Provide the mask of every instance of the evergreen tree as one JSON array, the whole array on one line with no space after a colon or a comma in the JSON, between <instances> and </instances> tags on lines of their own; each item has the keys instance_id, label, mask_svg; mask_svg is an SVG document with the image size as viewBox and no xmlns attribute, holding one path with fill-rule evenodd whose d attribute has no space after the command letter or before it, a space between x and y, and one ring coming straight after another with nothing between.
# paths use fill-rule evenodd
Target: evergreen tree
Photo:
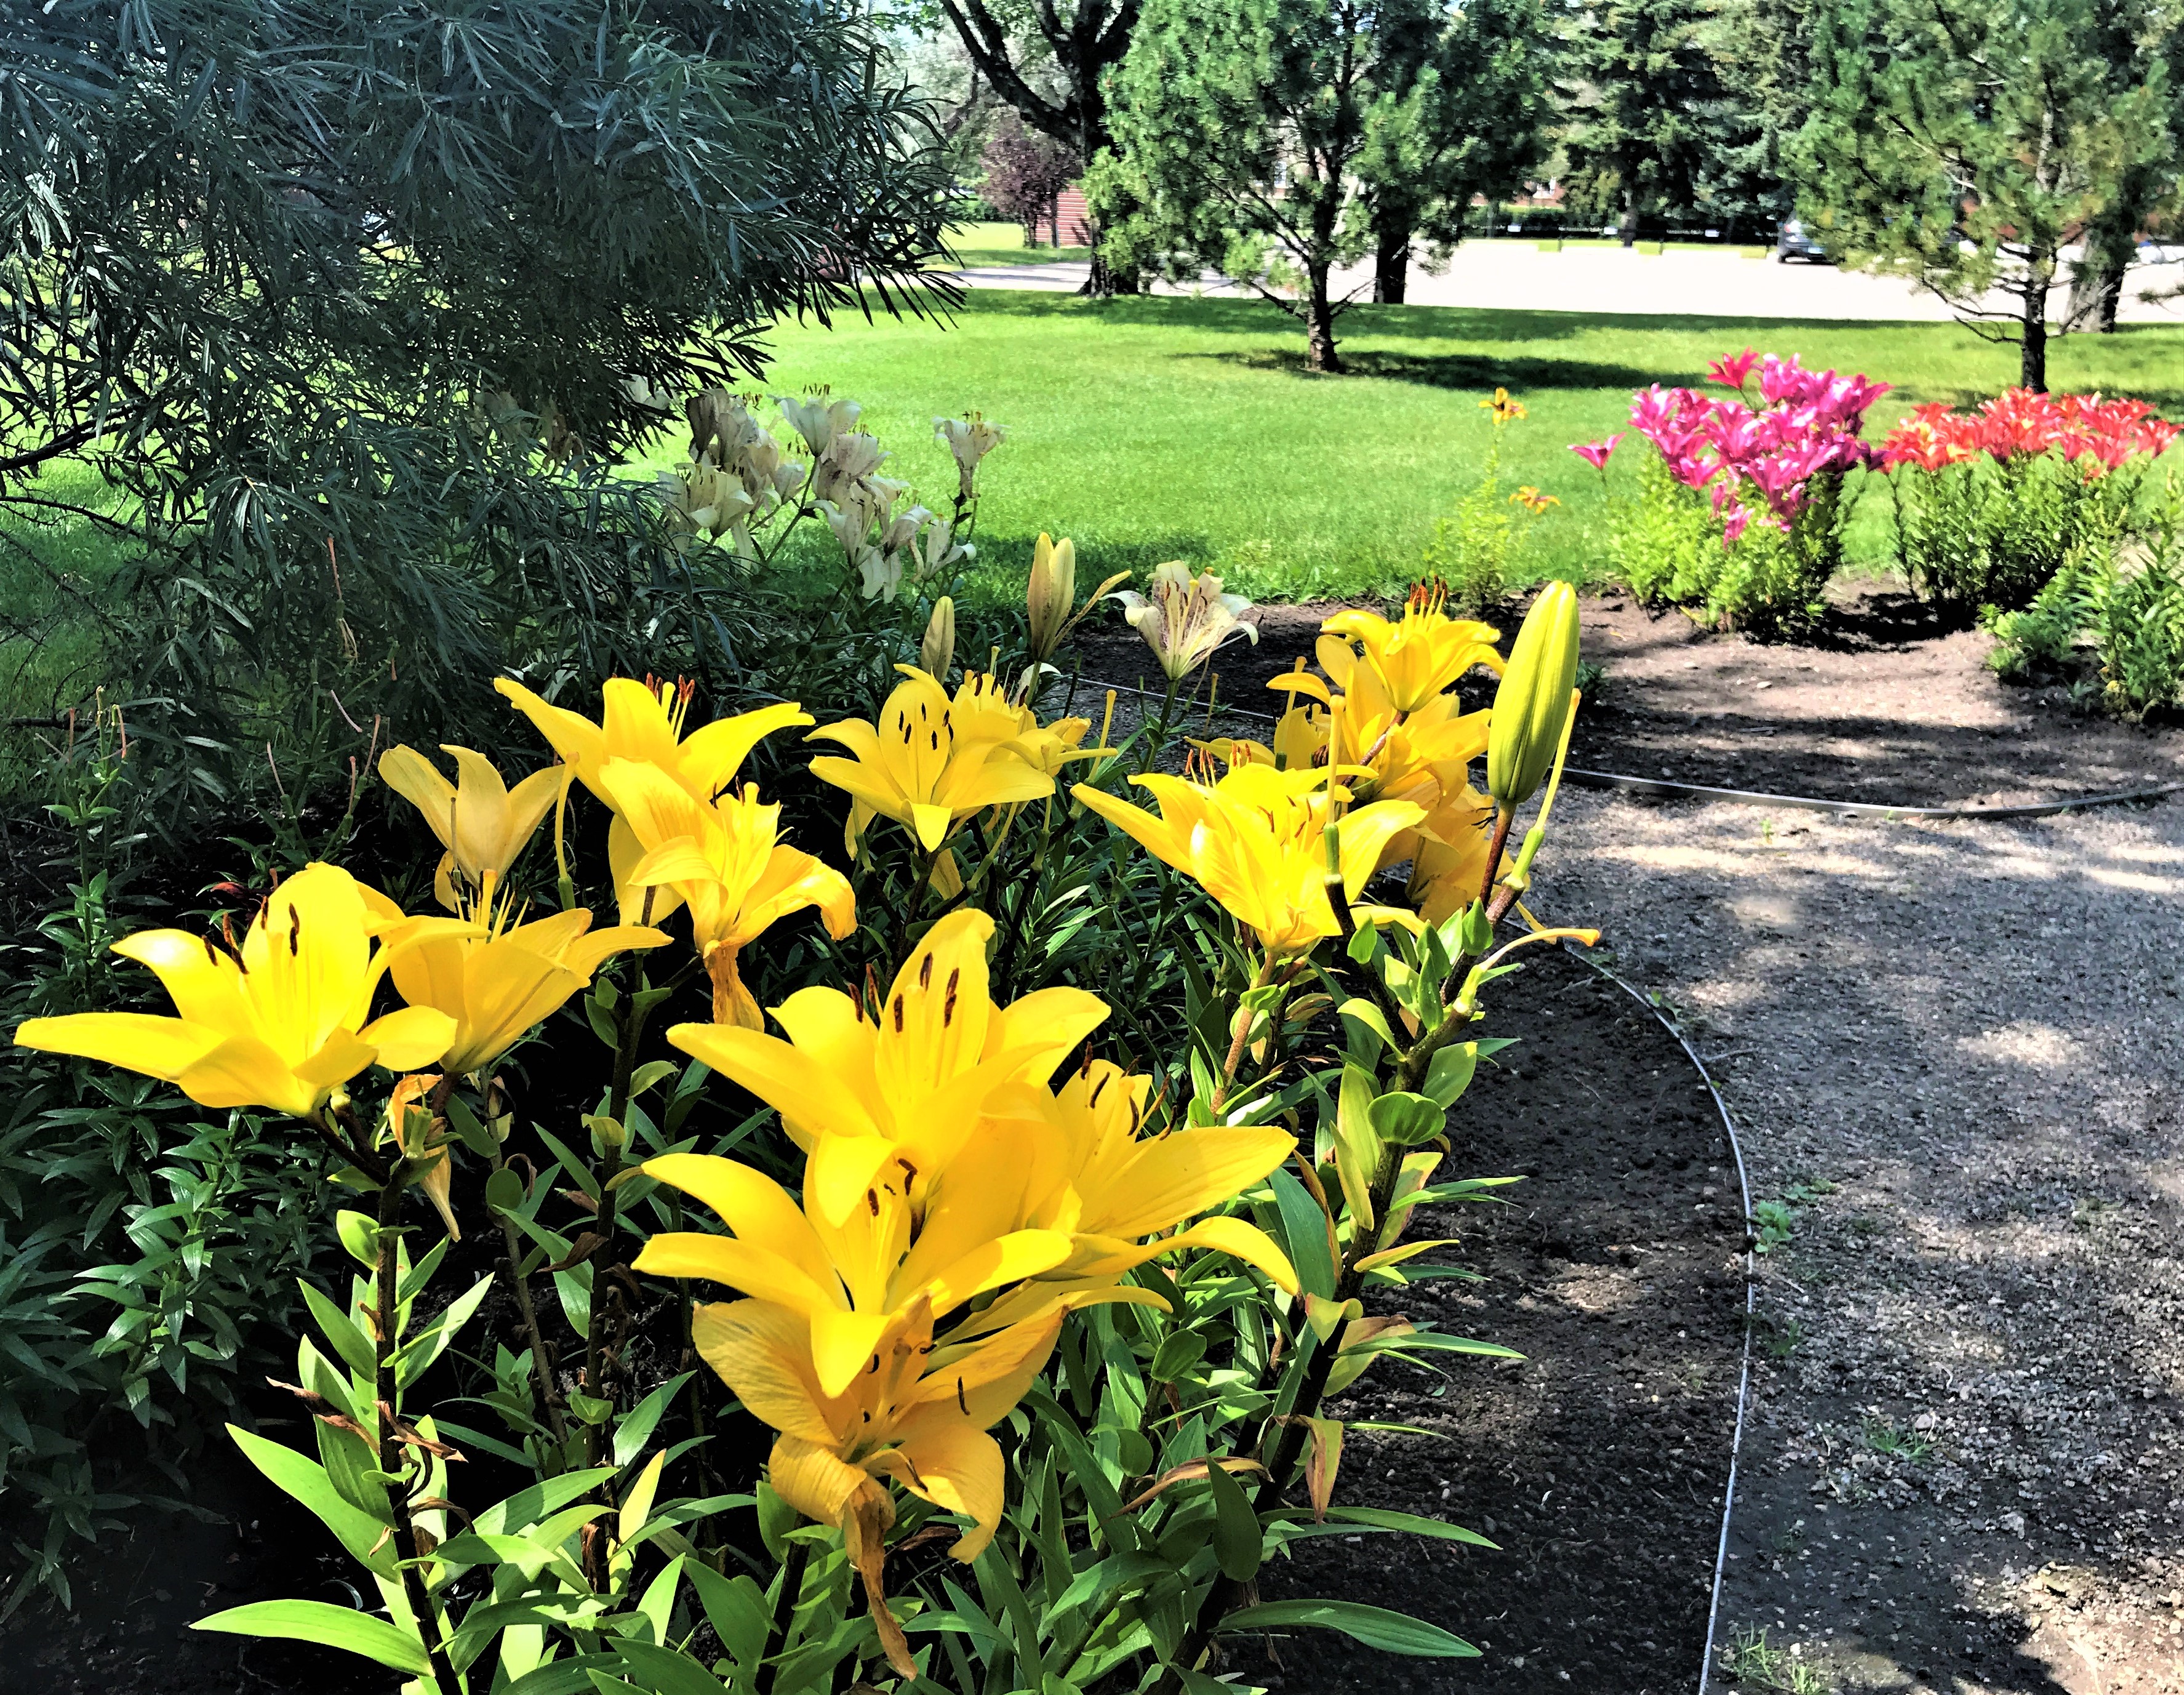
<instances>
[{"instance_id":1,"label":"evergreen tree","mask_svg":"<svg viewBox=\"0 0 2184 1695\"><path fill-rule=\"evenodd\" d=\"M2136 221L2126 198L2142 172L2163 170L2172 149L2165 72L2157 61L2119 72L2107 54L2098 0L1843 0L1823 14L1815 36L1814 109L1797 139L1805 194L1830 242L1847 259L1908 276L1946 302L1960 321L1990 338L2020 344L2021 385L2044 390L2050 293L2064 278L2063 248L2083 232Z\"/></svg>"},{"instance_id":2,"label":"evergreen tree","mask_svg":"<svg viewBox=\"0 0 2184 1695\"><path fill-rule=\"evenodd\" d=\"M2081 237L2081 256L2073 269L2066 326L2109 333L2114 329L2126 270L2135 256L2137 240L2149 220L2173 204L2180 175L2180 128L2184 128L2184 35L2175 7L2164 0L2098 0L2093 8L2098 54L2109 69L2112 86L2125 97L2138 85L2150 85L2160 92L2154 102L2165 145L2142 149L2121 171L2103 209L2090 220Z\"/></svg>"},{"instance_id":3,"label":"evergreen tree","mask_svg":"<svg viewBox=\"0 0 2184 1695\"><path fill-rule=\"evenodd\" d=\"M1148 0L1135 39L1113 83L1118 159L1094 181L1100 205L1129 209L1105 214L1110 247L1121 258L1190 278L1209 265L1298 316L1306 329L1308 369L1339 371L1334 322L1351 300L1333 295L1333 270L1361 257L1371 236L1361 202L1360 168L1379 71L1420 62L1415 42L1384 59L1383 12L1368 0Z\"/></svg>"},{"instance_id":4,"label":"evergreen tree","mask_svg":"<svg viewBox=\"0 0 2184 1695\"><path fill-rule=\"evenodd\" d=\"M1692 207L1708 162L1710 126L1717 123L1725 103L1723 86L1706 42L1710 14L1698 0L1592 0L1574 20L1568 59L1575 81L1563 143L1580 187L1616 209L1621 240L1627 248L1637 238L1641 219Z\"/></svg>"},{"instance_id":5,"label":"evergreen tree","mask_svg":"<svg viewBox=\"0 0 2184 1695\"><path fill-rule=\"evenodd\" d=\"M1464 215L1475 194L1495 198L1514 192L1544 157L1543 126L1550 109L1552 41L1540 0L1469 0L1451 10L1424 4L1409 15L1384 5L1379 29L1382 67L1374 75L1379 96L1368 114L1368 137L1360 159L1373 242L1375 302L1400 304L1405 298L1410 250L1419 237L1442 247L1460 241Z\"/></svg>"}]
</instances>

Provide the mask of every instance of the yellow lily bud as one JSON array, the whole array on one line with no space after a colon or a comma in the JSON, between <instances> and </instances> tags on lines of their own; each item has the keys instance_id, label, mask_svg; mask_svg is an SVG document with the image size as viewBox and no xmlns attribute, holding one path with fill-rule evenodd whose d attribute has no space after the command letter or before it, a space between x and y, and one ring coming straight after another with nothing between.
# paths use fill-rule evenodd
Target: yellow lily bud
<instances>
[{"instance_id":1,"label":"yellow lily bud","mask_svg":"<svg viewBox=\"0 0 2184 1695\"><path fill-rule=\"evenodd\" d=\"M956 624L952 597L942 596L935 603L920 649L920 667L935 678L944 678L953 662L956 638Z\"/></svg>"},{"instance_id":2,"label":"yellow lily bud","mask_svg":"<svg viewBox=\"0 0 2184 1695\"><path fill-rule=\"evenodd\" d=\"M1516 638L1493 705L1488 728L1487 790L1503 811L1512 811L1536 793L1552 767L1569 712L1579 653L1579 612L1575 590L1567 581L1550 583L1535 602Z\"/></svg>"},{"instance_id":3,"label":"yellow lily bud","mask_svg":"<svg viewBox=\"0 0 2184 1695\"><path fill-rule=\"evenodd\" d=\"M1038 538L1027 593L1030 658L1035 663L1045 661L1059 644L1074 608L1075 561L1073 543L1067 538L1056 544L1045 532Z\"/></svg>"}]
</instances>

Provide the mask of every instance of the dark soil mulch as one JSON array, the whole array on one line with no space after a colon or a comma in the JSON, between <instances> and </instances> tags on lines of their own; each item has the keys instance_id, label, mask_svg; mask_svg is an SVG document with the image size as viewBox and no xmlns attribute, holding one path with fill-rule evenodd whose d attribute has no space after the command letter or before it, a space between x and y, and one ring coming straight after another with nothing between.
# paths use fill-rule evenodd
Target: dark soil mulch
<instances>
[{"instance_id":1,"label":"dark soil mulch","mask_svg":"<svg viewBox=\"0 0 2184 1695\"><path fill-rule=\"evenodd\" d=\"M1396 1659L1323 1631L1235 1648L1230 1669L1284 1692L1492 1695L1683 1695L1699 1675L1733 1425L1744 1316L1743 1221L1735 1166L1718 1115L1682 1049L1629 996L1576 960L1540 953L1534 967L1494 987L1485 1033L1522 1036L1460 1102L1454 1123L1468 1135L1443 1174L1524 1174L1506 1206L1436 1210L1415 1234L1461 1236L1461 1246L1426 1256L1480 1271L1484 1282L1429 1281L1376 1304L1523 1352L1522 1364L1452 1358L1446 1381L1384 1361L1334 1409L1346 1419L1422 1426L1433 1436L1352 1432L1337 1485L1338 1501L1432 1514L1491 1536L1500 1551L1391 1536L1308 1541L1262 1575L1265 1597L1330 1597L1395 1609L1438 1623L1483 1650L1479 1660Z\"/></svg>"},{"instance_id":2,"label":"dark soil mulch","mask_svg":"<svg viewBox=\"0 0 2184 1695\"><path fill-rule=\"evenodd\" d=\"M2060 683L2031 686L2003 683L1986 665L1993 641L1979 630L1948 627L1901 590L1869 582L1840 587L1831 612L1803 641L1768 644L1699 627L1680 611L1651 612L1626 596L1587 596L1583 607L1584 658L1605 668L1579 721L1570 763L1595 771L1767 793L1909 806L2010 804L2131 789L2184 778L2184 728L2126 725L2085 711ZM1220 701L1249 711L1276 712L1283 698L1264 683L1312 654L1320 622L1337 607L1317 604L1258 608L1256 646L1232 642L1217 658ZM1120 683L1160 683L1145 643L1120 621L1084 635L1084 675ZM1514 604L1492 621L1513 636L1523 608ZM1490 692L1482 677L1465 687L1483 703Z\"/></svg>"}]
</instances>

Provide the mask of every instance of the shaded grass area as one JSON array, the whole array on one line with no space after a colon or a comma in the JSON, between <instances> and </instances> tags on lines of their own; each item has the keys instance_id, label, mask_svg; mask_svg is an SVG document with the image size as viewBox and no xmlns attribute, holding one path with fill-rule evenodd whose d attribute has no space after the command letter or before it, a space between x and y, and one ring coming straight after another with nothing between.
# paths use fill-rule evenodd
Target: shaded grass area
<instances>
[{"instance_id":1,"label":"shaded grass area","mask_svg":"<svg viewBox=\"0 0 2184 1695\"><path fill-rule=\"evenodd\" d=\"M1059 294L980 290L946 324L838 320L833 328L783 325L774 337L773 393L823 384L866 405L866 421L896 452L887 472L910 479L928 505L944 507L955 473L931 431L933 415L980 409L1009 432L987 465L973 596L1016 594L1040 529L1077 538L1082 577L1179 559L1221 572L1231 588L1262 599L1396 593L1414 572L1434 524L1479 477L1492 432L1479 402L1506 385L1530 411L1504 433L1503 485L1538 485L1563 502L1535 527L1524 574L1600 578L1607 519L1601 481L1566 448L1626 426L1630 390L1652 383L1699 383L1709 359L1748 344L1895 383L1871 416L1875 438L1916 403L1970 404L2014 382L2017 354L1953 325L1618 316L1419 307L1358 308L1342 320L1346 376L1305 372L1301 337L1285 315L1256 301L1151 298L1097 303ZM2184 330L2152 325L2057 342L2050 356L2054 388L2139 394L2172 415L2184 411ZM1878 567L1889 544L1884 503L1874 501L1855 528L1853 564ZM1609 466L1609 490L1630 487L1641 444L1629 441Z\"/></svg>"},{"instance_id":2,"label":"shaded grass area","mask_svg":"<svg viewBox=\"0 0 2184 1695\"><path fill-rule=\"evenodd\" d=\"M99 638L98 608L119 561L115 542L96 515L114 516L122 503L86 466L50 468L44 476L10 491L30 500L0 515L0 788L6 787L39 740L65 733L53 725L20 721L50 719L92 696L103 683L105 654Z\"/></svg>"}]
</instances>

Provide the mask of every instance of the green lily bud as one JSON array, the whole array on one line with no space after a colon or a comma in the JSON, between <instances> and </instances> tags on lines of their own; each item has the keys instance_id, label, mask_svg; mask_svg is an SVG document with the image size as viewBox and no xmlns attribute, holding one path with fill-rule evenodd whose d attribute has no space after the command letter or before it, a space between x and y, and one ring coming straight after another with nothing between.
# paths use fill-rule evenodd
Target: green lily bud
<instances>
[{"instance_id":1,"label":"green lily bud","mask_svg":"<svg viewBox=\"0 0 2184 1695\"><path fill-rule=\"evenodd\" d=\"M942 596L935 604L922 643L920 653L921 667L935 678L944 682L953 659L956 643L956 623L952 597Z\"/></svg>"},{"instance_id":2,"label":"green lily bud","mask_svg":"<svg viewBox=\"0 0 2184 1695\"><path fill-rule=\"evenodd\" d=\"M1553 765L1568 716L1579 655L1579 611L1575 589L1565 581L1550 583L1538 596L1518 632L1494 700L1488 731L1487 790L1502 811L1508 813L1529 800L1546 779Z\"/></svg>"}]
</instances>

